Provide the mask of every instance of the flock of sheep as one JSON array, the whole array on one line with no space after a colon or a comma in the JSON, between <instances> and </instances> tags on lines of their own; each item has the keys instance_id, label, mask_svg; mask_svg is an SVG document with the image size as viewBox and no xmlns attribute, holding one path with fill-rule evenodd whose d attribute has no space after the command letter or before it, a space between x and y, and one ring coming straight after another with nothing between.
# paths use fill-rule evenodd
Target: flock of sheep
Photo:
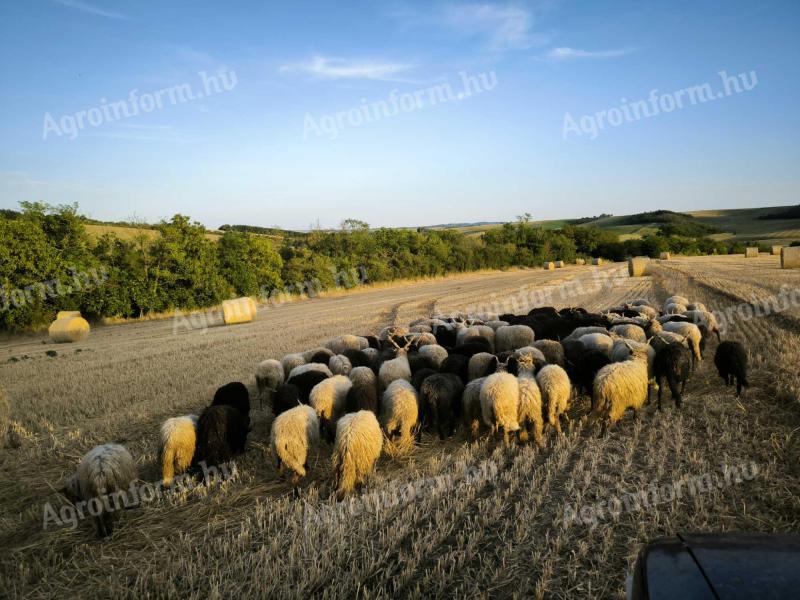
<instances>
[{"instance_id":1,"label":"flock of sheep","mask_svg":"<svg viewBox=\"0 0 800 600\"><path fill-rule=\"evenodd\" d=\"M718 343L714 361L726 385L737 383L737 396L747 384L747 354L740 342L722 341L715 317L703 304L672 295L658 311L647 299L637 299L602 313L591 313L581 308L536 307L526 315L509 314L478 317L461 314L420 319L404 327L386 327L377 335L342 335L315 349L261 362L255 371L258 399L273 412L270 441L280 474L288 475L294 485L307 474L309 450L323 440L333 446L332 467L337 495L341 498L366 481L382 452L393 455L411 452L425 430L443 439L453 436L462 423L473 440L485 433L503 436L504 443L533 441L543 447L546 425L559 433L572 403L584 394L591 397L590 423L602 421L602 435L630 409L635 413L645 405L653 388L657 388L659 411L665 385L679 408L685 386L713 334ZM197 469L198 464L219 465L244 452L250 425L250 396L244 383L234 382L218 388L211 405L200 414L171 418L161 426L160 455L163 485L171 485L176 474ZM125 447L110 444L96 447L85 456L66 486L70 499L81 500L126 489L136 477L135 463ZM111 532L113 514L95 518L100 536Z\"/></svg>"}]
</instances>

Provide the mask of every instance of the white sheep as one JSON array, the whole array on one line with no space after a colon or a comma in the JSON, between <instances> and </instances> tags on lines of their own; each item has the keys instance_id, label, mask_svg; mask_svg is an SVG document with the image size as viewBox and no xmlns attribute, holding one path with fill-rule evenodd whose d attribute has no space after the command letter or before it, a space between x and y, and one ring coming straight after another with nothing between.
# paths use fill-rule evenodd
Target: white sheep
<instances>
[{"instance_id":1,"label":"white sheep","mask_svg":"<svg viewBox=\"0 0 800 600\"><path fill-rule=\"evenodd\" d=\"M281 363L283 367L284 371L284 377L287 381L289 377L292 370L297 367L306 363L305 359L303 358L302 354L296 353L286 355L281 359Z\"/></svg>"},{"instance_id":2,"label":"white sheep","mask_svg":"<svg viewBox=\"0 0 800 600\"><path fill-rule=\"evenodd\" d=\"M332 377L333 375L328 366L321 363L305 363L307 364L302 364L292 369L289 374L287 381L311 371L315 371L320 372L326 375L326 377Z\"/></svg>"},{"instance_id":3,"label":"white sheep","mask_svg":"<svg viewBox=\"0 0 800 600\"><path fill-rule=\"evenodd\" d=\"M686 305L688 309L688 310L693 311L697 310L705 312L709 312L706 307L702 302L691 302L687 304Z\"/></svg>"},{"instance_id":4,"label":"white sheep","mask_svg":"<svg viewBox=\"0 0 800 600\"><path fill-rule=\"evenodd\" d=\"M320 426L322 430L328 429L329 440L333 440L333 426L336 422L345 412L347 395L353 384L349 377L342 375L337 375L326 379L315 385L312 389L309 396L309 405L314 408L320 421Z\"/></svg>"},{"instance_id":5,"label":"white sheep","mask_svg":"<svg viewBox=\"0 0 800 600\"><path fill-rule=\"evenodd\" d=\"M337 495L341 499L357 486L361 486L373 471L376 463L380 456L383 443L383 436L378 421L372 411L362 410L357 412L348 414L341 418L337 425L332 461L334 476L334 484L337 490Z\"/></svg>"},{"instance_id":6,"label":"white sheep","mask_svg":"<svg viewBox=\"0 0 800 600\"><path fill-rule=\"evenodd\" d=\"M518 421L519 389L517 378L508 373L500 372L488 376L481 387L480 396L483 422L491 428L493 434L502 431L505 443L509 442L509 434L520 430L520 426Z\"/></svg>"},{"instance_id":7,"label":"white sheep","mask_svg":"<svg viewBox=\"0 0 800 600\"><path fill-rule=\"evenodd\" d=\"M608 335L608 332L606 328L599 326L582 326L574 329L563 341L575 340L579 340L582 336L595 333L599 333L604 335Z\"/></svg>"},{"instance_id":8,"label":"white sheep","mask_svg":"<svg viewBox=\"0 0 800 600\"><path fill-rule=\"evenodd\" d=\"M122 508L120 504L131 484L138 477L136 465L127 449L117 444L104 444L91 449L81 460L75 473L68 477L62 490L73 503L80 503L88 506L89 513L92 514L98 536L105 537L112 533L116 512L109 509L112 502L115 510Z\"/></svg>"},{"instance_id":9,"label":"white sheep","mask_svg":"<svg viewBox=\"0 0 800 600\"><path fill-rule=\"evenodd\" d=\"M328 360L335 354L329 348L320 346L304 351L302 355L304 359L307 363L312 361L315 357L319 363L319 357L324 356L324 364L327 364Z\"/></svg>"},{"instance_id":10,"label":"white sheep","mask_svg":"<svg viewBox=\"0 0 800 600\"><path fill-rule=\"evenodd\" d=\"M497 366L498 360L495 355L486 352L482 352L473 355L469 360L468 367L468 380L471 381L486 376L489 368ZM495 368L491 370L494 372Z\"/></svg>"},{"instance_id":11,"label":"white sheep","mask_svg":"<svg viewBox=\"0 0 800 600\"><path fill-rule=\"evenodd\" d=\"M610 358L611 352L613 348L614 340L607 332L605 333L590 333L582 336L578 339L583 345L587 352L592 351L597 351L604 354Z\"/></svg>"},{"instance_id":12,"label":"white sheep","mask_svg":"<svg viewBox=\"0 0 800 600\"><path fill-rule=\"evenodd\" d=\"M388 437L392 449L403 452L413 446L414 434L419 418L419 402L417 392L407 380L399 379L392 382L383 393L380 410L381 424Z\"/></svg>"},{"instance_id":13,"label":"white sheep","mask_svg":"<svg viewBox=\"0 0 800 600\"><path fill-rule=\"evenodd\" d=\"M320 423L315 409L307 405L299 405L282 413L276 417L272 423L270 441L272 450L275 455L279 472L283 474L284 468L288 468L292 473L292 483L296 485L300 478L305 477L308 468L307 463L309 449L319 442Z\"/></svg>"},{"instance_id":14,"label":"white sheep","mask_svg":"<svg viewBox=\"0 0 800 600\"><path fill-rule=\"evenodd\" d=\"M345 334L332 339L325 343L325 347L337 355L341 355L347 350L361 350L369 345L364 345L366 339L355 335Z\"/></svg>"},{"instance_id":15,"label":"white sheep","mask_svg":"<svg viewBox=\"0 0 800 600\"><path fill-rule=\"evenodd\" d=\"M480 432L480 424L482 417L482 411L480 395L481 389L486 378L482 377L471 381L466 385L462 397L462 413L466 424L470 431L472 441L476 440Z\"/></svg>"},{"instance_id":16,"label":"white sheep","mask_svg":"<svg viewBox=\"0 0 800 600\"><path fill-rule=\"evenodd\" d=\"M385 361L380 367L378 376L382 389L387 389L391 383L397 380L411 381L411 370L407 355L410 346L412 342L407 339L406 344L401 347L389 336L388 340L396 349L396 358Z\"/></svg>"},{"instance_id":17,"label":"white sheep","mask_svg":"<svg viewBox=\"0 0 800 600\"><path fill-rule=\"evenodd\" d=\"M520 359L518 381L519 392L518 415L518 422L520 426L519 437L520 442L527 442L531 433L535 441L539 447L543 447L544 443L543 435L545 416L543 409L542 395L534 374L535 366L531 358L525 357Z\"/></svg>"},{"instance_id":18,"label":"white sheep","mask_svg":"<svg viewBox=\"0 0 800 600\"><path fill-rule=\"evenodd\" d=\"M280 385L284 383L285 375L284 365L280 361L273 359L267 359L258 364L256 368L255 375L259 398L263 400L265 395L276 390Z\"/></svg>"},{"instance_id":19,"label":"white sheep","mask_svg":"<svg viewBox=\"0 0 800 600\"><path fill-rule=\"evenodd\" d=\"M419 355L429 357L436 365L437 369L439 369L448 356L447 350L443 347L437 344L421 346L418 351Z\"/></svg>"},{"instance_id":20,"label":"white sheep","mask_svg":"<svg viewBox=\"0 0 800 600\"><path fill-rule=\"evenodd\" d=\"M663 311L665 315L682 315L686 313L688 309L687 309L686 305L682 304L670 303L665 306Z\"/></svg>"},{"instance_id":21,"label":"white sheep","mask_svg":"<svg viewBox=\"0 0 800 600\"><path fill-rule=\"evenodd\" d=\"M649 319L653 319L659 316L658 310L646 305L638 305L636 306L630 306L629 309L632 310Z\"/></svg>"},{"instance_id":22,"label":"white sheep","mask_svg":"<svg viewBox=\"0 0 800 600\"><path fill-rule=\"evenodd\" d=\"M647 351L641 347L632 347L632 356L630 360L609 364L600 369L595 378L593 388L593 411L591 420L603 419L602 431L603 435L609 426L617 422L627 409L632 409L634 413L643 407L648 399L649 388L648 384Z\"/></svg>"},{"instance_id":23,"label":"white sheep","mask_svg":"<svg viewBox=\"0 0 800 600\"><path fill-rule=\"evenodd\" d=\"M509 326L509 322L498 320L490 320L485 322L485 325L491 328L496 332L500 327Z\"/></svg>"},{"instance_id":24,"label":"white sheep","mask_svg":"<svg viewBox=\"0 0 800 600\"><path fill-rule=\"evenodd\" d=\"M174 475L182 473L191 466L196 446L196 432L198 420L198 416L194 414L167 419L162 425L160 431L159 457L162 471L162 481L164 486L170 486L173 481Z\"/></svg>"},{"instance_id":25,"label":"white sheep","mask_svg":"<svg viewBox=\"0 0 800 600\"><path fill-rule=\"evenodd\" d=\"M680 295L673 295L666 299L663 304L665 307L670 304L676 304L687 305L691 302L685 297Z\"/></svg>"},{"instance_id":26,"label":"white sheep","mask_svg":"<svg viewBox=\"0 0 800 600\"><path fill-rule=\"evenodd\" d=\"M620 324L612 327L610 332L620 337L628 339L637 342L646 343L647 337L643 328L637 324Z\"/></svg>"},{"instance_id":27,"label":"white sheep","mask_svg":"<svg viewBox=\"0 0 800 600\"><path fill-rule=\"evenodd\" d=\"M541 394L543 412L547 417L547 421L559 434L561 431L560 416L568 420L566 412L568 410L572 391L572 387L569 377L564 369L557 365L547 365L540 370L536 376L536 380Z\"/></svg>"},{"instance_id":28,"label":"white sheep","mask_svg":"<svg viewBox=\"0 0 800 600\"><path fill-rule=\"evenodd\" d=\"M437 345L437 340L434 334L429 332L416 332L418 333L411 332L408 337L412 340L412 346L417 348L421 348L430 345Z\"/></svg>"},{"instance_id":29,"label":"white sheep","mask_svg":"<svg viewBox=\"0 0 800 600\"><path fill-rule=\"evenodd\" d=\"M432 333L432 329L430 325L424 324L418 324L414 325L410 325L409 328L410 333Z\"/></svg>"},{"instance_id":30,"label":"white sheep","mask_svg":"<svg viewBox=\"0 0 800 600\"><path fill-rule=\"evenodd\" d=\"M721 341L720 327L714 314L704 309L690 309L683 315L690 319L695 325L704 325L707 329L709 333L713 333L716 335L718 342Z\"/></svg>"},{"instance_id":31,"label":"white sheep","mask_svg":"<svg viewBox=\"0 0 800 600\"><path fill-rule=\"evenodd\" d=\"M517 350L517 349L530 346L534 343L535 335L534 330L525 325L517 324L519 325L510 325L498 328L495 334L495 349L498 354L504 352Z\"/></svg>"},{"instance_id":32,"label":"white sheep","mask_svg":"<svg viewBox=\"0 0 800 600\"><path fill-rule=\"evenodd\" d=\"M474 325L469 327L459 330L457 334L457 345L465 344L476 338L482 338L489 342L491 351L495 349L495 331L490 327L483 325Z\"/></svg>"},{"instance_id":33,"label":"white sheep","mask_svg":"<svg viewBox=\"0 0 800 600\"><path fill-rule=\"evenodd\" d=\"M344 355L337 355L330 358L328 365L333 375L348 375L352 369L352 364L348 357Z\"/></svg>"},{"instance_id":34,"label":"white sheep","mask_svg":"<svg viewBox=\"0 0 800 600\"><path fill-rule=\"evenodd\" d=\"M377 377L372 369L363 366L359 366L352 369L349 374L350 379L354 385L368 385L377 386Z\"/></svg>"},{"instance_id":35,"label":"white sheep","mask_svg":"<svg viewBox=\"0 0 800 600\"><path fill-rule=\"evenodd\" d=\"M548 363L544 352L538 348L531 346L525 346L514 351L514 356L518 361L526 357L530 357L530 358L536 366L540 367Z\"/></svg>"},{"instance_id":36,"label":"white sheep","mask_svg":"<svg viewBox=\"0 0 800 600\"><path fill-rule=\"evenodd\" d=\"M662 324L663 331L675 333L688 339L690 349L691 349L696 363L702 361L702 351L703 342L701 332L697 325L692 323L680 322L668 322Z\"/></svg>"}]
</instances>

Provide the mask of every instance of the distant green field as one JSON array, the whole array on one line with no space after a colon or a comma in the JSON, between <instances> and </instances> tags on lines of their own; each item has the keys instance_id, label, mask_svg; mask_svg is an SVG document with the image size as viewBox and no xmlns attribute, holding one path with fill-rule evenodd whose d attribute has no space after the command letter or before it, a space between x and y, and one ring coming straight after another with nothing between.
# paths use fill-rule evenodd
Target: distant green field
<instances>
[{"instance_id":1,"label":"distant green field","mask_svg":"<svg viewBox=\"0 0 800 600\"><path fill-rule=\"evenodd\" d=\"M759 216L781 211L790 207L769 207L767 208L707 210L685 213L695 217L701 223L715 227L723 232L710 237L718 240L763 241L767 243L784 244L800 240L800 219L766 220L758 220ZM613 216L598 219L585 225L609 230L619 235L622 240L639 238L657 232L659 223L629 225L621 224L625 216ZM489 229L500 227L502 224L484 224L451 227L472 236L479 236ZM563 227L567 220L532 221L533 225L551 229Z\"/></svg>"}]
</instances>

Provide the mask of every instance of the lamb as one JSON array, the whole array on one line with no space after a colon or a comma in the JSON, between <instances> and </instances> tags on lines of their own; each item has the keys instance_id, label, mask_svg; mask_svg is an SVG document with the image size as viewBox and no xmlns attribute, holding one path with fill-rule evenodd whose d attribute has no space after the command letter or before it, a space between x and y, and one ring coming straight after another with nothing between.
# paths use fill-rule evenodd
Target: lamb
<instances>
[{"instance_id":1,"label":"lamb","mask_svg":"<svg viewBox=\"0 0 800 600\"><path fill-rule=\"evenodd\" d=\"M287 467L292 473L291 483L296 486L300 479L306 476L308 466L307 461L309 449L319 442L320 425L316 411L312 407L305 405L299 405L280 414L272 423L270 439L271 448L276 458L278 471L282 474Z\"/></svg>"},{"instance_id":2,"label":"lamb","mask_svg":"<svg viewBox=\"0 0 800 600\"><path fill-rule=\"evenodd\" d=\"M631 347L633 356L631 360L609 364L598 371L594 382L593 391L593 408L591 422L603 418L601 435L605 433L608 427L617 422L623 415L627 409L632 409L634 414L643 407L647 400L649 391L647 365L648 351L643 347Z\"/></svg>"},{"instance_id":3,"label":"lamb","mask_svg":"<svg viewBox=\"0 0 800 600\"><path fill-rule=\"evenodd\" d=\"M469 381L490 375L496 371L499 363L497 357L490 353L479 353L474 355L469 359L468 368L468 377Z\"/></svg>"},{"instance_id":4,"label":"lamb","mask_svg":"<svg viewBox=\"0 0 800 600\"><path fill-rule=\"evenodd\" d=\"M174 475L182 473L191 466L196 446L196 431L198 420L198 415L188 415L168 419L161 425L160 434L159 461L162 468L162 481L164 486L170 486L173 481Z\"/></svg>"},{"instance_id":5,"label":"lamb","mask_svg":"<svg viewBox=\"0 0 800 600\"><path fill-rule=\"evenodd\" d=\"M238 409L245 418L248 425L249 425L250 402L249 393L245 385L240 382L232 382L220 387L215 393L211 406L227 405Z\"/></svg>"},{"instance_id":6,"label":"lamb","mask_svg":"<svg viewBox=\"0 0 800 600\"><path fill-rule=\"evenodd\" d=\"M275 417L297 406L302 404L300 396L300 390L296 385L289 383L285 383L278 387L272 397L272 412Z\"/></svg>"},{"instance_id":7,"label":"lamb","mask_svg":"<svg viewBox=\"0 0 800 600\"><path fill-rule=\"evenodd\" d=\"M380 367L378 376L380 384L383 389L387 389L391 383L397 380L411 381L411 373L410 364L407 355L411 341L407 339L404 346L399 346L396 342L393 337L389 337L388 341L396 350L396 357L390 360L385 361Z\"/></svg>"},{"instance_id":8,"label":"lamb","mask_svg":"<svg viewBox=\"0 0 800 600\"><path fill-rule=\"evenodd\" d=\"M424 346L419 349L419 354L431 358L435 364L437 369L440 369L442 364L448 356L447 350L443 346L431 344Z\"/></svg>"},{"instance_id":9,"label":"lamb","mask_svg":"<svg viewBox=\"0 0 800 600\"><path fill-rule=\"evenodd\" d=\"M606 333L592 333L584 335L579 338L580 342L584 345L586 351L596 351L606 353L610 358L614 343L613 338Z\"/></svg>"},{"instance_id":10,"label":"lamb","mask_svg":"<svg viewBox=\"0 0 800 600\"><path fill-rule=\"evenodd\" d=\"M284 380L288 380L290 374L293 369L306 363L306 362L302 355L303 354L290 354L286 355L281 359L281 363L283 367L284 371Z\"/></svg>"},{"instance_id":11,"label":"lamb","mask_svg":"<svg viewBox=\"0 0 800 600\"><path fill-rule=\"evenodd\" d=\"M347 395L353 385L349 377L342 375L337 375L319 382L311 391L309 397L309 404L316 412L320 422L320 430L326 433L329 441L333 441L336 421L346 412Z\"/></svg>"},{"instance_id":12,"label":"lamb","mask_svg":"<svg viewBox=\"0 0 800 600\"><path fill-rule=\"evenodd\" d=\"M297 367L292 370L286 382L297 386L300 392L300 399L302 403L308 403L311 390L319 383L325 379L332 377L333 375L329 368L325 365L320 363L309 363Z\"/></svg>"},{"instance_id":13,"label":"lamb","mask_svg":"<svg viewBox=\"0 0 800 600\"><path fill-rule=\"evenodd\" d=\"M420 402L423 408L424 422L437 431L441 440L454 435L461 406L460 402L464 387L459 377L449 373L431 375L425 379L421 386L420 396Z\"/></svg>"},{"instance_id":14,"label":"lamb","mask_svg":"<svg viewBox=\"0 0 800 600\"><path fill-rule=\"evenodd\" d=\"M669 332L676 333L687 338L694 356L695 363L702 362L702 352L705 347L705 341L701 332L698 326L691 323L669 322L662 325L664 331Z\"/></svg>"},{"instance_id":15,"label":"lamb","mask_svg":"<svg viewBox=\"0 0 800 600\"><path fill-rule=\"evenodd\" d=\"M672 397L679 409L682 403L682 395L685 390L685 386L689 376L691 367L691 353L685 346L679 343L674 343L666 346L656 353L653 364L653 373L659 387L658 394L658 410L662 409L662 396L664 385L664 379L666 379L670 389Z\"/></svg>"},{"instance_id":16,"label":"lamb","mask_svg":"<svg viewBox=\"0 0 800 600\"><path fill-rule=\"evenodd\" d=\"M572 390L570 380L565 370L557 365L547 365L538 372L536 379L541 395L543 414L547 415L547 423L554 427L557 432L561 434L560 416L568 420L566 412L568 408Z\"/></svg>"},{"instance_id":17,"label":"lamb","mask_svg":"<svg viewBox=\"0 0 800 600\"><path fill-rule=\"evenodd\" d=\"M471 438L473 441L477 439L480 431L480 424L482 416L482 410L480 396L481 389L486 378L484 377L469 382L465 387L462 397L462 412L464 420L471 434Z\"/></svg>"},{"instance_id":18,"label":"lamb","mask_svg":"<svg viewBox=\"0 0 800 600\"><path fill-rule=\"evenodd\" d=\"M330 358L328 365L333 375L348 375L352 369L352 365L349 359L344 355L337 355Z\"/></svg>"},{"instance_id":19,"label":"lamb","mask_svg":"<svg viewBox=\"0 0 800 600\"><path fill-rule=\"evenodd\" d=\"M380 456L383 443L383 436L378 422L374 414L369 411L360 411L343 416L337 425L332 462L334 474L334 485L337 490L337 496L341 500L357 486L363 485L366 479L373 471L376 463Z\"/></svg>"},{"instance_id":20,"label":"lamb","mask_svg":"<svg viewBox=\"0 0 800 600\"><path fill-rule=\"evenodd\" d=\"M621 325L616 325L611 328L610 332L623 338L642 343L647 343L647 338L644 329L640 326L632 324L619 324Z\"/></svg>"},{"instance_id":21,"label":"lamb","mask_svg":"<svg viewBox=\"0 0 800 600\"><path fill-rule=\"evenodd\" d=\"M257 365L255 375L259 398L263 401L264 395L272 395L279 385L283 384L285 376L283 365L280 361L273 359L267 359Z\"/></svg>"},{"instance_id":22,"label":"lamb","mask_svg":"<svg viewBox=\"0 0 800 600\"><path fill-rule=\"evenodd\" d=\"M565 355L563 346L559 342L552 340L538 340L533 343L533 347L541 351L547 364L556 364L562 367L565 367Z\"/></svg>"},{"instance_id":23,"label":"lamb","mask_svg":"<svg viewBox=\"0 0 800 600\"><path fill-rule=\"evenodd\" d=\"M487 377L480 391L480 398L483 422L491 428L493 434L502 431L505 444L509 442L509 434L519 431L520 427L518 420L519 404L519 386L516 377L508 373L499 372Z\"/></svg>"},{"instance_id":24,"label":"lamb","mask_svg":"<svg viewBox=\"0 0 800 600\"><path fill-rule=\"evenodd\" d=\"M66 479L62 492L72 503L83 502L87 503L93 518L98 537L106 537L112 534L116 512L110 510L110 499L114 499L114 507L119 508L119 497L125 493L138 476L136 466L132 457L126 448L117 444L104 444L93 448L81 460L74 474ZM104 497L111 498L104 501Z\"/></svg>"},{"instance_id":25,"label":"lamb","mask_svg":"<svg viewBox=\"0 0 800 600\"><path fill-rule=\"evenodd\" d=\"M195 465L204 461L210 465L218 465L230 461L234 455L244 453L247 437L249 430L249 423L239 410L231 406L225 405L218 405L205 408L198 419L196 450L194 460Z\"/></svg>"},{"instance_id":26,"label":"lamb","mask_svg":"<svg viewBox=\"0 0 800 600\"><path fill-rule=\"evenodd\" d=\"M531 346L534 342L535 336L534 330L526 325L518 324L498 328L495 334L495 346L498 353L506 351L513 351L523 347Z\"/></svg>"},{"instance_id":27,"label":"lamb","mask_svg":"<svg viewBox=\"0 0 800 600\"><path fill-rule=\"evenodd\" d=\"M733 385L735 380L737 388L737 398L741 396L743 386L748 388L749 384L747 379L748 361L747 353L744 347L740 342L734 341L724 341L719 344L716 351L714 361L720 376L725 382L726 386Z\"/></svg>"},{"instance_id":28,"label":"lamb","mask_svg":"<svg viewBox=\"0 0 800 600\"><path fill-rule=\"evenodd\" d=\"M407 380L399 379L392 382L385 391L381 400L381 424L392 447L400 451L408 450L413 444L414 432L419 419L418 396L416 390Z\"/></svg>"}]
</instances>

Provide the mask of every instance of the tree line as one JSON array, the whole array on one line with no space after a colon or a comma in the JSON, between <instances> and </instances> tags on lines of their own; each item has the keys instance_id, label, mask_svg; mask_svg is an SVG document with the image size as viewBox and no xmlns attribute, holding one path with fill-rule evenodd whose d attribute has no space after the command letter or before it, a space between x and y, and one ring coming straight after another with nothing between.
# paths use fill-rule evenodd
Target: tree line
<instances>
[{"instance_id":1,"label":"tree line","mask_svg":"<svg viewBox=\"0 0 800 600\"><path fill-rule=\"evenodd\" d=\"M474 236L454 230L369 228L368 224L351 218L343 222L340 230L288 235L278 239L228 227L217 241L207 238L205 226L181 214L153 226L155 230L139 229L131 239L123 239L111 232L92 239L83 225L88 221L79 214L77 205L59 206L22 202L19 211L3 210L0 218L0 330L20 331L51 322L58 310L78 310L89 319L114 316L132 318L154 313L211 307L228 298L246 295L268 298L277 293L300 293L340 286L469 271L515 267L540 267L544 261L598 257L619 261L636 254L657 257L662 250L686 254L742 252L744 248L704 238L662 232L637 240L622 241L610 231L566 224L562 229L548 230L533 226L525 218ZM357 271L362 275L357 279L340 275Z\"/></svg>"}]
</instances>

